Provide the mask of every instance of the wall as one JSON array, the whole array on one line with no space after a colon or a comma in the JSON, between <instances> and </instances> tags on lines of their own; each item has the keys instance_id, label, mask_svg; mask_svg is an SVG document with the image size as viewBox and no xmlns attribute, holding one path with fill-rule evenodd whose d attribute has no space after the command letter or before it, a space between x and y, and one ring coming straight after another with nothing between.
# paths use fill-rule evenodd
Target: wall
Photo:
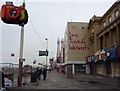
<instances>
[{"instance_id":1,"label":"wall","mask_svg":"<svg viewBox=\"0 0 120 91\"><path fill-rule=\"evenodd\" d=\"M85 58L88 54L89 46L88 46L87 27L88 24L87 23L73 22L68 22L67 27L67 34L66 32L67 36L67 43L66 47L67 46L65 51L67 52L66 56L67 54L65 61L85 61Z\"/></svg>"},{"instance_id":2,"label":"wall","mask_svg":"<svg viewBox=\"0 0 120 91\"><path fill-rule=\"evenodd\" d=\"M67 66L66 64L66 70L67 68L66 75L67 78L72 78L73 76L73 71L72 73L73 68L72 70L72 64L68 64Z\"/></svg>"}]
</instances>

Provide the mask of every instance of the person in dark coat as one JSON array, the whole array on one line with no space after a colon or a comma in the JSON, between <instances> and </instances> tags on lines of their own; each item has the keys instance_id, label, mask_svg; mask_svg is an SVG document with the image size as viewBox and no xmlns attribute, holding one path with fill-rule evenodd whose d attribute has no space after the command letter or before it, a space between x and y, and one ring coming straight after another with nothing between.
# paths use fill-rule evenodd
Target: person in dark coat
<instances>
[{"instance_id":1,"label":"person in dark coat","mask_svg":"<svg viewBox=\"0 0 120 91\"><path fill-rule=\"evenodd\" d=\"M33 82L36 82L36 87L38 84L38 68L34 73L34 79L35 81Z\"/></svg>"},{"instance_id":2,"label":"person in dark coat","mask_svg":"<svg viewBox=\"0 0 120 91\"><path fill-rule=\"evenodd\" d=\"M45 67L43 70L43 79L46 80L47 73L47 69Z\"/></svg>"},{"instance_id":3,"label":"person in dark coat","mask_svg":"<svg viewBox=\"0 0 120 91\"><path fill-rule=\"evenodd\" d=\"M42 69L40 67L38 70L38 79L41 80Z\"/></svg>"},{"instance_id":4,"label":"person in dark coat","mask_svg":"<svg viewBox=\"0 0 120 91\"><path fill-rule=\"evenodd\" d=\"M1 86L2 84L2 88L5 87L4 82L4 74L1 70L0 72L0 79L2 79Z\"/></svg>"}]
</instances>

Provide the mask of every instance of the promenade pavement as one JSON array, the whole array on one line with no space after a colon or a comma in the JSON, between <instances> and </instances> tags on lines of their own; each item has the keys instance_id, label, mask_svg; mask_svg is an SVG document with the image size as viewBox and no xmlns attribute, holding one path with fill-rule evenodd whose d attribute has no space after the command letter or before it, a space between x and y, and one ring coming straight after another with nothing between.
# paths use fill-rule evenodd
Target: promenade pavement
<instances>
[{"instance_id":1,"label":"promenade pavement","mask_svg":"<svg viewBox=\"0 0 120 91\"><path fill-rule=\"evenodd\" d=\"M112 79L110 78L99 76L84 74L78 74L73 77L75 78L69 79L65 77L65 76L60 73L59 73L55 70L53 71L49 73L48 72L47 79L46 78L45 82L41 76L41 80L39 82L38 86L35 85L35 83L32 83L30 82L25 85L21 87L17 87L13 89L21 89L23 91L26 89L35 89L39 90L40 89L45 89L43 90L48 89L48 90L51 89L79 89L79 91L83 91L85 89L85 91L86 91L86 89L89 90L94 91L98 91L99 89L99 91L104 89L104 91L120 91L120 88L117 86L119 85L118 80L117 78ZM12 90L7 90L10 91L14 91Z\"/></svg>"},{"instance_id":2,"label":"promenade pavement","mask_svg":"<svg viewBox=\"0 0 120 91\"><path fill-rule=\"evenodd\" d=\"M75 80L81 83L86 84L86 85L88 89L93 88L108 89L120 89L120 77L107 77L99 75L84 74L76 74L74 77Z\"/></svg>"}]
</instances>

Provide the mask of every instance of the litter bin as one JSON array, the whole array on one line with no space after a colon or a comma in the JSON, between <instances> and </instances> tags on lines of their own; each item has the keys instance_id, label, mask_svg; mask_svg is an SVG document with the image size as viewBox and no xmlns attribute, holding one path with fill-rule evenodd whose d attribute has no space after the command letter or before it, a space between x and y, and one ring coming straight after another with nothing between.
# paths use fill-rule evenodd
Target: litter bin
<instances>
[{"instance_id":1,"label":"litter bin","mask_svg":"<svg viewBox=\"0 0 120 91\"><path fill-rule=\"evenodd\" d=\"M35 72L32 72L31 75L31 82L36 82L37 80Z\"/></svg>"}]
</instances>

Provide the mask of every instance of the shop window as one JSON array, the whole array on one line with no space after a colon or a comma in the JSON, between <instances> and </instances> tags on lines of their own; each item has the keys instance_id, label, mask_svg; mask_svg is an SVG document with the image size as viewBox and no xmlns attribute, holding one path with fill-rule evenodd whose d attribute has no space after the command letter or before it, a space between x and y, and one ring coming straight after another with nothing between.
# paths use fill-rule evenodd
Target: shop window
<instances>
[{"instance_id":1,"label":"shop window","mask_svg":"<svg viewBox=\"0 0 120 91\"><path fill-rule=\"evenodd\" d=\"M82 64L75 64L75 73L86 73L86 65Z\"/></svg>"}]
</instances>

